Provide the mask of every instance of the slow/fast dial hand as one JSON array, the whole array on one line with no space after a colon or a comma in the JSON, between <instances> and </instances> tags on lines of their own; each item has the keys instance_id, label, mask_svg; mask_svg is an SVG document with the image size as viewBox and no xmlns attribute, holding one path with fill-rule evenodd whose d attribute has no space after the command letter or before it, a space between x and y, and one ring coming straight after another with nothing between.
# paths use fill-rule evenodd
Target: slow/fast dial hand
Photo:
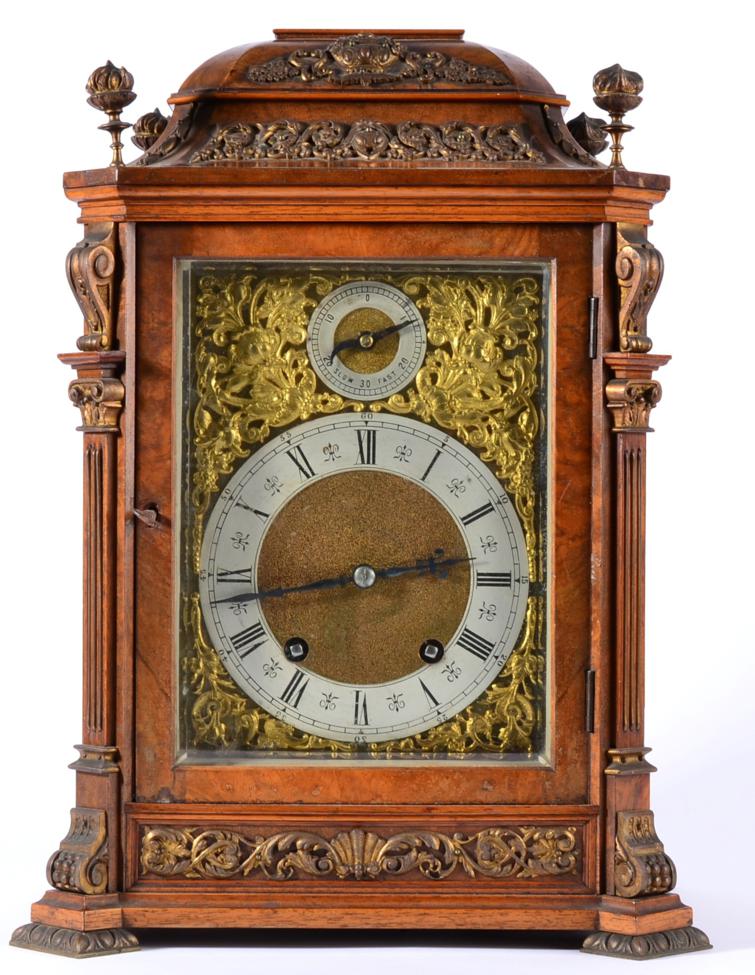
<instances>
[{"instance_id":1,"label":"slow/fast dial hand","mask_svg":"<svg viewBox=\"0 0 755 975\"><path fill-rule=\"evenodd\" d=\"M367 567L359 566L352 573L291 587L270 589L244 593L237 595L214 600L214 605L232 602L237 603L249 602L269 598L277 598L296 593L341 588L353 583L360 588L368 588L374 583L370 582L366 585L361 581L363 574L357 579L357 573ZM475 557L459 557L442 559L443 550L437 550L435 554L423 559L418 559L412 564L369 570L374 573L374 579L389 579L408 574L424 575L428 573L445 579L448 569L455 565L473 562Z\"/></svg>"},{"instance_id":2,"label":"slow/fast dial hand","mask_svg":"<svg viewBox=\"0 0 755 975\"><path fill-rule=\"evenodd\" d=\"M329 358L330 365L332 365L337 355L342 351L353 348L372 348L376 343L389 336L415 323L414 319L408 319L391 325L379 330L373 332L367 331L363 331L356 337L342 340L336 344Z\"/></svg>"}]
</instances>

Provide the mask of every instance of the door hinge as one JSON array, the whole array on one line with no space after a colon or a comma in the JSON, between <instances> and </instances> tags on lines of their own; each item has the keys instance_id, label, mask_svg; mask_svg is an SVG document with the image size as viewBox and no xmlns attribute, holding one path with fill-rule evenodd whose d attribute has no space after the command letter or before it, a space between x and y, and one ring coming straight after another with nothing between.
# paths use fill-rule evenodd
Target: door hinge
<instances>
[{"instance_id":1,"label":"door hinge","mask_svg":"<svg viewBox=\"0 0 755 975\"><path fill-rule=\"evenodd\" d=\"M598 342L599 297L591 295L588 299L588 351L590 360L597 358Z\"/></svg>"},{"instance_id":2,"label":"door hinge","mask_svg":"<svg viewBox=\"0 0 755 975\"><path fill-rule=\"evenodd\" d=\"M590 733L594 733L595 727L595 683L596 671L592 669L585 670L585 724L586 730Z\"/></svg>"}]
</instances>

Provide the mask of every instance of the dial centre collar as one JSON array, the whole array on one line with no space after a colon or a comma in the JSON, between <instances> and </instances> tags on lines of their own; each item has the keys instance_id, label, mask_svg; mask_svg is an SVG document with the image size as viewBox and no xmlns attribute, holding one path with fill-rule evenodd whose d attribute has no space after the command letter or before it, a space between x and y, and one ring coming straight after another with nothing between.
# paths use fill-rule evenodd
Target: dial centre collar
<instances>
[{"instance_id":1,"label":"dial centre collar","mask_svg":"<svg viewBox=\"0 0 755 975\"><path fill-rule=\"evenodd\" d=\"M353 581L359 588L366 589L372 587L376 580L376 572L370 565L359 565L354 569L353 576Z\"/></svg>"}]
</instances>

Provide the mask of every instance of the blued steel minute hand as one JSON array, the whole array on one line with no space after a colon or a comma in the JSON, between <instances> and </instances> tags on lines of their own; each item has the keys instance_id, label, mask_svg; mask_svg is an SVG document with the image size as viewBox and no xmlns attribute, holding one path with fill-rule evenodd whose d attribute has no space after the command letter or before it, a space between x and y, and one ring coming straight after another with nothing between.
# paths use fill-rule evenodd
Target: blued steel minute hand
<instances>
[{"instance_id":1,"label":"blued steel minute hand","mask_svg":"<svg viewBox=\"0 0 755 975\"><path fill-rule=\"evenodd\" d=\"M296 593L340 588L354 582L354 574L350 574L326 579L291 587L263 590L226 597L213 601L214 605L231 602L236 603L248 602L268 598L277 598ZM443 554L441 549L426 559L420 559L411 564L374 570L376 578L389 579L412 573L420 575L431 574L444 579L447 574L447 569L455 565L475 561L474 557L460 557L445 559L436 557Z\"/></svg>"},{"instance_id":2,"label":"blued steel minute hand","mask_svg":"<svg viewBox=\"0 0 755 975\"><path fill-rule=\"evenodd\" d=\"M369 336L371 340L371 346L384 338L401 330L406 327L415 323L413 319L395 323L380 330L373 332L366 331L353 338L343 340L336 344L329 359L329 363L332 365L335 358L341 351L352 348L358 348L362 347L362 337Z\"/></svg>"}]
</instances>

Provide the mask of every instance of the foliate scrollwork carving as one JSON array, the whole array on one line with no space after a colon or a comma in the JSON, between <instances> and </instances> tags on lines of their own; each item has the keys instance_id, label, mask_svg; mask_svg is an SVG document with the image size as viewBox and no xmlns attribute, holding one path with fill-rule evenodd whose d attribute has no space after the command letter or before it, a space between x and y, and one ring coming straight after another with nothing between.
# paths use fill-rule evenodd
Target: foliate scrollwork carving
<instances>
[{"instance_id":1,"label":"foliate scrollwork carving","mask_svg":"<svg viewBox=\"0 0 755 975\"><path fill-rule=\"evenodd\" d=\"M85 333L77 341L77 348L86 351L95 351L111 349L113 342L113 325L115 310L115 275L117 264L117 227L113 222L105 225L88 228L85 238L69 252L66 262L66 270L69 283L85 319Z\"/></svg>"},{"instance_id":2,"label":"foliate scrollwork carving","mask_svg":"<svg viewBox=\"0 0 755 975\"><path fill-rule=\"evenodd\" d=\"M114 376L75 379L69 385L69 398L74 405L80 409L82 421L80 429L86 432L117 432L119 427L119 418L125 395L125 390L122 382Z\"/></svg>"},{"instance_id":3,"label":"foliate scrollwork carving","mask_svg":"<svg viewBox=\"0 0 755 975\"><path fill-rule=\"evenodd\" d=\"M631 898L666 893L674 888L676 881L675 865L667 854L655 830L653 813L649 810L636 810L617 813L616 845L615 854L615 893L619 896Z\"/></svg>"},{"instance_id":4,"label":"foliate scrollwork carving","mask_svg":"<svg viewBox=\"0 0 755 975\"><path fill-rule=\"evenodd\" d=\"M504 71L478 65L439 52L414 49L391 37L366 33L340 37L328 46L310 49L299 49L291 53L248 68L246 79L255 84L268 85L311 84L322 83L343 86L358 86L370 87L392 85L427 87L442 85L448 87L512 87L512 80Z\"/></svg>"},{"instance_id":5,"label":"foliate scrollwork carving","mask_svg":"<svg viewBox=\"0 0 755 975\"><path fill-rule=\"evenodd\" d=\"M161 124L156 119L152 118L148 135L149 143L145 153L131 164L134 165L151 165L159 162L171 156L182 148L191 130L196 103L192 103L177 105L168 121L153 138L152 135ZM146 115L137 124L144 122ZM142 143L136 142L140 147Z\"/></svg>"},{"instance_id":6,"label":"foliate scrollwork carving","mask_svg":"<svg viewBox=\"0 0 755 975\"><path fill-rule=\"evenodd\" d=\"M543 105L543 111L546 127L553 142L564 154L590 167L598 167L602 165L598 160L579 143L564 121L561 109L557 106Z\"/></svg>"},{"instance_id":7,"label":"foliate scrollwork carving","mask_svg":"<svg viewBox=\"0 0 755 975\"><path fill-rule=\"evenodd\" d=\"M13 933L10 943L12 946L30 949L63 956L76 958L106 955L139 950L139 942L134 934L122 928L109 928L86 931L64 928L34 922L20 927Z\"/></svg>"},{"instance_id":8,"label":"foliate scrollwork carving","mask_svg":"<svg viewBox=\"0 0 755 975\"><path fill-rule=\"evenodd\" d=\"M293 830L268 836L246 836L231 830L192 828L184 829L160 826L144 830L141 845L141 873L200 879L246 878L254 874L276 880L291 880L302 875L355 880L373 880L382 876L393 877L416 871L430 880L442 880L461 868L470 878L479 876L504 879L530 879L538 877L577 874L581 855L580 830L574 826L504 826L485 829L473 835L458 833L450 835L432 831L404 832L386 837L359 828L327 838L314 832Z\"/></svg>"},{"instance_id":9,"label":"foliate scrollwork carving","mask_svg":"<svg viewBox=\"0 0 755 975\"><path fill-rule=\"evenodd\" d=\"M648 241L644 227L630 224L617 224L617 244L616 273L620 291L619 328L619 343L621 351L638 352L648 352L652 347L652 342L647 333L647 317L662 280L664 265L661 253Z\"/></svg>"},{"instance_id":10,"label":"foliate scrollwork carving","mask_svg":"<svg viewBox=\"0 0 755 975\"><path fill-rule=\"evenodd\" d=\"M482 126L459 122L438 125L409 121L394 125L372 120L361 120L351 124L328 120L309 122L282 120L268 123L236 122L222 126L210 140L189 159L190 164L227 161L250 163L266 160L376 161L383 160L408 162L430 160L481 162L515 162L532 163L544 161L543 155L533 147L521 126L511 125Z\"/></svg>"},{"instance_id":11,"label":"foliate scrollwork carving","mask_svg":"<svg viewBox=\"0 0 755 975\"><path fill-rule=\"evenodd\" d=\"M650 432L649 419L652 410L661 399L662 391L661 384L655 379L631 379L623 378L610 380L606 386L607 405L612 414L614 432L626 432L631 431Z\"/></svg>"},{"instance_id":12,"label":"foliate scrollwork carving","mask_svg":"<svg viewBox=\"0 0 755 975\"><path fill-rule=\"evenodd\" d=\"M49 884L57 889L85 894L99 894L106 891L108 879L108 854L106 824L106 813L102 810L77 807L71 810L71 821L68 833L48 862L47 877Z\"/></svg>"}]
</instances>

